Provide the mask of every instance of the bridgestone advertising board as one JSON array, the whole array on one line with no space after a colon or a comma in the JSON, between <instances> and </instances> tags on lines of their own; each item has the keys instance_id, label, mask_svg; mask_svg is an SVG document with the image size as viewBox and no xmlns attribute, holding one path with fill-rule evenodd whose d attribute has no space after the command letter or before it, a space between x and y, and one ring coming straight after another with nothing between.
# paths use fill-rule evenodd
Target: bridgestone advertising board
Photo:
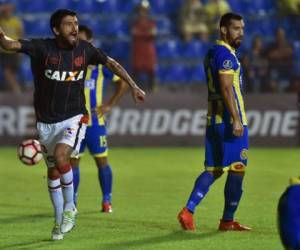
<instances>
[{"instance_id":1,"label":"bridgestone advertising board","mask_svg":"<svg viewBox=\"0 0 300 250\"><path fill-rule=\"evenodd\" d=\"M108 141L110 146L203 146L205 133L207 100L206 93L189 92L175 93L170 93L165 91L149 95L145 104L136 105L129 96L123 99L119 106L115 107L107 118L107 125L109 133ZM252 94L246 96L245 101L249 126L250 146L297 146L299 143L299 113L296 102L296 95L292 94ZM19 95L0 93L0 145L17 145L22 139L29 138L36 138L35 121L34 110L32 106L32 94L28 93Z\"/></svg>"}]
</instances>

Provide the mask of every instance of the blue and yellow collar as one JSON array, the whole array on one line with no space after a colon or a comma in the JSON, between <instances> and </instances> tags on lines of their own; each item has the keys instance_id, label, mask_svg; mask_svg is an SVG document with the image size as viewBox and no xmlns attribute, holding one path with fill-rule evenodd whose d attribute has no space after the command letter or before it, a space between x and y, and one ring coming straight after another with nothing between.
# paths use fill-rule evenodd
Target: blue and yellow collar
<instances>
[{"instance_id":1,"label":"blue and yellow collar","mask_svg":"<svg viewBox=\"0 0 300 250\"><path fill-rule=\"evenodd\" d=\"M216 44L219 45L224 46L230 50L231 52L235 53L235 49L225 42L226 41L220 40L216 40Z\"/></svg>"}]
</instances>

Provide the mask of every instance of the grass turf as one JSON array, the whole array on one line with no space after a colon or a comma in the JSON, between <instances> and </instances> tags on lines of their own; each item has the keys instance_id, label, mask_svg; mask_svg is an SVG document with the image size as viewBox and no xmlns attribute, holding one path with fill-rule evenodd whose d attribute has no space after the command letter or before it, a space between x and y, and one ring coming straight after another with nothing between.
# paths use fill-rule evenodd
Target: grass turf
<instances>
[{"instance_id":1,"label":"grass turf","mask_svg":"<svg viewBox=\"0 0 300 250\"><path fill-rule=\"evenodd\" d=\"M114 212L110 214L103 214L99 212L101 199L96 169L92 158L87 154L83 157L81 171L81 181L79 197L79 212L75 229L66 235L64 241L54 242L50 241L50 236L53 223L52 208L48 195L47 187L46 170L44 163L30 167L21 164L17 158L15 148L0 148L0 249L124 249L172 249L239 250L256 249L273 250L282 249L276 228L276 210L278 199L287 185L289 177L299 176L299 149L271 149L259 148L250 150L250 159L244 186L244 192L239 209L236 216L243 224L253 227L253 231L248 233L242 232L231 232L221 233L216 230L223 207L223 194L224 176L212 186L211 190L198 208L195 216L197 227L197 232L182 232L176 219L178 211L184 206L196 178L203 169L202 165L204 153L203 149L189 148L113 148L110 152L110 162L113 168L114 179L113 196L113 206Z\"/></svg>"}]
</instances>

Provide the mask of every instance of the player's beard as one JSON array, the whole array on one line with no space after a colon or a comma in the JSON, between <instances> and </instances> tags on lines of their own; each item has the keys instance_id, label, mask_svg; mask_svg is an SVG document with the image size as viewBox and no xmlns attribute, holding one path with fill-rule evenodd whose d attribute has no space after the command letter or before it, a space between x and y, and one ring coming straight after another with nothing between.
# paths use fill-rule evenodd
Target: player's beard
<instances>
[{"instance_id":1,"label":"player's beard","mask_svg":"<svg viewBox=\"0 0 300 250\"><path fill-rule=\"evenodd\" d=\"M68 35L67 41L68 39L68 42L71 47L75 47L77 43L78 39L78 37L74 38L76 39L72 38L71 39Z\"/></svg>"},{"instance_id":2,"label":"player's beard","mask_svg":"<svg viewBox=\"0 0 300 250\"><path fill-rule=\"evenodd\" d=\"M76 46L78 40L78 36L76 39L72 39L71 36L72 35L67 35L69 36L61 36L59 37L60 41L64 46L68 48L72 48Z\"/></svg>"},{"instance_id":3,"label":"player's beard","mask_svg":"<svg viewBox=\"0 0 300 250\"><path fill-rule=\"evenodd\" d=\"M233 38L234 34L231 33L229 29L228 32L226 35L226 39L229 45L234 48L237 49L239 48L243 39L243 36L238 36L240 37Z\"/></svg>"},{"instance_id":4,"label":"player's beard","mask_svg":"<svg viewBox=\"0 0 300 250\"><path fill-rule=\"evenodd\" d=\"M244 37L239 37L237 38L232 40L232 42L230 44L233 48L238 49L240 46L242 42L243 38Z\"/></svg>"}]
</instances>

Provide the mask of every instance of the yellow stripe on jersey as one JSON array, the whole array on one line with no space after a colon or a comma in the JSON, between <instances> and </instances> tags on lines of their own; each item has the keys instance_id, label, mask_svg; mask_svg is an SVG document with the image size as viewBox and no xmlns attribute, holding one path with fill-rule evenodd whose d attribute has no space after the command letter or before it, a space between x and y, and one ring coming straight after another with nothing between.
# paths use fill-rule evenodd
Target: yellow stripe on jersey
<instances>
[{"instance_id":1,"label":"yellow stripe on jersey","mask_svg":"<svg viewBox=\"0 0 300 250\"><path fill-rule=\"evenodd\" d=\"M103 97L103 84L104 78L103 71L103 67L100 63L100 65L98 65L98 77L96 83L96 103L97 107L101 105L102 105ZM103 115L102 117L98 117L98 121L99 125L104 125L105 123Z\"/></svg>"},{"instance_id":2,"label":"yellow stripe on jersey","mask_svg":"<svg viewBox=\"0 0 300 250\"><path fill-rule=\"evenodd\" d=\"M220 70L218 71L220 75L221 74L230 74L231 75L235 73L235 71L231 69L232 70Z\"/></svg>"},{"instance_id":3,"label":"yellow stripe on jersey","mask_svg":"<svg viewBox=\"0 0 300 250\"><path fill-rule=\"evenodd\" d=\"M237 70L229 69L231 70L219 70L219 74L232 74L233 76L233 84L237 97L236 103L237 107L237 108L241 113L243 124L243 125L247 125L247 119L244 106L244 103L241 91L240 84L240 78L239 80L240 74L240 65L238 60L236 57L235 53L235 49L228 44L223 41L219 40L218 39L217 44L220 45L225 46L236 59L237 63L238 61L238 66L239 66ZM219 104L218 106L218 112L219 110ZM216 123L217 121L217 116L216 118Z\"/></svg>"},{"instance_id":4,"label":"yellow stripe on jersey","mask_svg":"<svg viewBox=\"0 0 300 250\"><path fill-rule=\"evenodd\" d=\"M236 72L235 71L233 83L234 87L237 97L236 103L237 105L237 109L240 110L242 118L243 125L247 125L247 119L244 106L244 103L241 91L240 84L240 78L239 80L240 72L240 66ZM239 104L239 108L238 106Z\"/></svg>"},{"instance_id":5,"label":"yellow stripe on jersey","mask_svg":"<svg viewBox=\"0 0 300 250\"><path fill-rule=\"evenodd\" d=\"M225 42L226 41L221 40L217 40L216 43L217 44L225 47L230 50L231 53L235 53L235 49Z\"/></svg>"},{"instance_id":6,"label":"yellow stripe on jersey","mask_svg":"<svg viewBox=\"0 0 300 250\"><path fill-rule=\"evenodd\" d=\"M209 101L208 103L207 112L207 125L210 126L211 125L212 113L212 102Z\"/></svg>"},{"instance_id":7,"label":"yellow stripe on jersey","mask_svg":"<svg viewBox=\"0 0 300 250\"><path fill-rule=\"evenodd\" d=\"M215 121L218 125L219 124L223 122L223 117L222 119L224 109L223 108L223 104L222 100L218 100L217 103L217 113L215 117Z\"/></svg>"},{"instance_id":8,"label":"yellow stripe on jersey","mask_svg":"<svg viewBox=\"0 0 300 250\"><path fill-rule=\"evenodd\" d=\"M207 71L208 77L208 88L210 92L214 93L216 92L215 87L213 83L213 79L210 67Z\"/></svg>"},{"instance_id":9,"label":"yellow stripe on jersey","mask_svg":"<svg viewBox=\"0 0 300 250\"><path fill-rule=\"evenodd\" d=\"M212 116L214 116L216 125L217 124L221 124L223 121L223 117L224 108L222 100L217 100L217 112L214 114L212 114L213 107L212 106L212 101L208 101L207 121L207 125L210 126L212 123Z\"/></svg>"},{"instance_id":10,"label":"yellow stripe on jersey","mask_svg":"<svg viewBox=\"0 0 300 250\"><path fill-rule=\"evenodd\" d=\"M84 88L85 98L86 104L86 108L90 116L91 116L91 112L90 97L90 90L91 92L90 88ZM90 79L92 74L93 69L94 68L89 66L87 69L86 79ZM92 122L92 119L89 119L88 124L88 126L90 126Z\"/></svg>"},{"instance_id":11,"label":"yellow stripe on jersey","mask_svg":"<svg viewBox=\"0 0 300 250\"><path fill-rule=\"evenodd\" d=\"M235 49L233 48L228 44L221 40L217 40L216 43L216 44L226 47L230 52L232 54L235 56ZM217 71L221 74L235 74L235 71L232 69L227 69L229 70L224 69Z\"/></svg>"}]
</instances>

